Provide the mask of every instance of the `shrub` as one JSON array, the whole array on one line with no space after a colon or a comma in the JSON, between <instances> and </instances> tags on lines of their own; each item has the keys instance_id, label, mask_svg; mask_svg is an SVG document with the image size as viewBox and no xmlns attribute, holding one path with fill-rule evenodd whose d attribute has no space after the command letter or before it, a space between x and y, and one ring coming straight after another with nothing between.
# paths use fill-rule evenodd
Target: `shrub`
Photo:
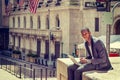
<instances>
[{"instance_id":1,"label":"shrub","mask_svg":"<svg viewBox=\"0 0 120 80\"><path fill-rule=\"evenodd\" d=\"M38 57L38 55L37 54L29 53L26 55L29 57Z\"/></svg>"},{"instance_id":2,"label":"shrub","mask_svg":"<svg viewBox=\"0 0 120 80\"><path fill-rule=\"evenodd\" d=\"M13 50L13 54L21 54L21 51L17 50Z\"/></svg>"}]
</instances>

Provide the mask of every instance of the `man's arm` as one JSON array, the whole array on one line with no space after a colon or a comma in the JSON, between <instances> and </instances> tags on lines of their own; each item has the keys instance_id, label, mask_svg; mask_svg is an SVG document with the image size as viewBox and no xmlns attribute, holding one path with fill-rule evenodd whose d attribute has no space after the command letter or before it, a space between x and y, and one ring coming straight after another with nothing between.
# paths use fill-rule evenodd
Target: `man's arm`
<instances>
[{"instance_id":1,"label":"man's arm","mask_svg":"<svg viewBox=\"0 0 120 80\"><path fill-rule=\"evenodd\" d=\"M91 58L91 63L94 64L96 64L105 63L108 56L107 53L106 49L102 41L98 40L95 45L94 47L96 51L94 54L95 54L99 57L92 59Z\"/></svg>"}]
</instances>

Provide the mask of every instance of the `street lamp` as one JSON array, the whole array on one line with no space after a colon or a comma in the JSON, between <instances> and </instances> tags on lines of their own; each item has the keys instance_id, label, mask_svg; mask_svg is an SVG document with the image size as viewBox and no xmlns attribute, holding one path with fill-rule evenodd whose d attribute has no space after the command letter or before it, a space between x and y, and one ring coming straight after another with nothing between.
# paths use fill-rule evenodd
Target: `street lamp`
<instances>
[{"instance_id":1,"label":"street lamp","mask_svg":"<svg viewBox=\"0 0 120 80\"><path fill-rule=\"evenodd\" d=\"M53 29L58 30L60 30L60 27L53 27L48 30L49 34L49 65L51 65L51 38L53 34L52 33ZM54 37L54 36L53 35L53 37Z\"/></svg>"}]
</instances>

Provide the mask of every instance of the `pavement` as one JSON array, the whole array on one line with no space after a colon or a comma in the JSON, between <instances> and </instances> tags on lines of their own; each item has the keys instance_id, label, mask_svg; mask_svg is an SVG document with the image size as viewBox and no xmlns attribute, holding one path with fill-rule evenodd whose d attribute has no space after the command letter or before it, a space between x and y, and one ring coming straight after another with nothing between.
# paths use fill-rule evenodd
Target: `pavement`
<instances>
[{"instance_id":1,"label":"pavement","mask_svg":"<svg viewBox=\"0 0 120 80\"><path fill-rule=\"evenodd\" d=\"M6 71L2 69L0 69L0 80L23 80L13 75Z\"/></svg>"},{"instance_id":2,"label":"pavement","mask_svg":"<svg viewBox=\"0 0 120 80\"><path fill-rule=\"evenodd\" d=\"M24 78L22 75L22 78L19 78L5 70L0 68L0 80L33 80L33 78ZM32 63L21 61L23 60L19 60L15 59L15 60L11 58L8 58L4 56L0 55L0 57L4 57L4 58L12 60L18 62L20 64L24 63L23 64L25 63L28 64L26 63L30 64ZM38 68L43 67L43 66L35 64L31 64L35 66L31 66L34 68ZM47 80L58 80L57 79L56 77L47 77ZM36 78L35 80L40 80L40 78ZM42 78L42 80L46 80L45 78Z\"/></svg>"},{"instance_id":3,"label":"pavement","mask_svg":"<svg viewBox=\"0 0 120 80\"><path fill-rule=\"evenodd\" d=\"M19 78L14 75L13 75L6 71L2 69L0 69L0 80L34 80L32 78ZM55 77L51 77L53 78L48 78L47 80L57 80L57 78ZM36 79L35 80L40 80L40 78ZM42 80L46 80L46 79L43 78Z\"/></svg>"}]
</instances>

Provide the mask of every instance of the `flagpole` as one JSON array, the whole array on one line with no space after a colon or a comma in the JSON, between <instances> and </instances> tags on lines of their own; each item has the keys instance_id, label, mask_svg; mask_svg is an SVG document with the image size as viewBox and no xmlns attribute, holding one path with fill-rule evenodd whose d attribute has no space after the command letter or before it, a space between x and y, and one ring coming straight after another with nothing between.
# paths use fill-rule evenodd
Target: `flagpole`
<instances>
[{"instance_id":1,"label":"flagpole","mask_svg":"<svg viewBox=\"0 0 120 80\"><path fill-rule=\"evenodd\" d=\"M50 23L50 9L48 7L48 17L49 21L48 26L49 38L49 65L51 65L51 39L50 41L51 36Z\"/></svg>"}]
</instances>

